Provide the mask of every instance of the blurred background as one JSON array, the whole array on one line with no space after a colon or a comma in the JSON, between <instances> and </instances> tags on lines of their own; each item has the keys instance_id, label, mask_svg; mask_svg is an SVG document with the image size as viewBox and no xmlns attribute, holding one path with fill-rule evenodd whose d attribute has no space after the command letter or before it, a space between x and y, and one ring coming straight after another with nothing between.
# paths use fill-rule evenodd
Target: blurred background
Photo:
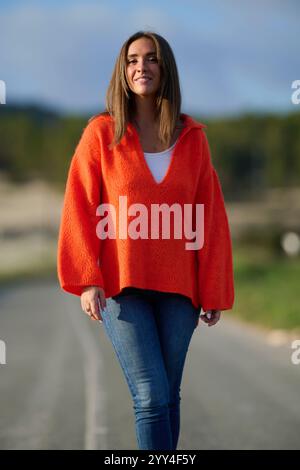
<instances>
[{"instance_id":1,"label":"blurred background","mask_svg":"<svg viewBox=\"0 0 300 470\"><path fill-rule=\"evenodd\" d=\"M43 279L53 281L56 292L59 288L56 276L56 246L60 215L67 173L74 150L88 119L93 115L104 110L105 95L117 56L124 41L136 31L148 29L165 36L174 51L179 72L183 102L181 110L206 124L213 162L221 181L232 234L235 272L235 306L227 315L276 334L272 336L274 343L300 336L300 307L299 296L300 260L300 98L295 81L300 80L299 41L299 23L300 5L297 0L256 0L241 2L236 0L188 1L136 1L52 0L36 1L0 0L0 79L2 83L0 114L0 298L10 289L25 282L34 287Z\"/></svg>"}]
</instances>

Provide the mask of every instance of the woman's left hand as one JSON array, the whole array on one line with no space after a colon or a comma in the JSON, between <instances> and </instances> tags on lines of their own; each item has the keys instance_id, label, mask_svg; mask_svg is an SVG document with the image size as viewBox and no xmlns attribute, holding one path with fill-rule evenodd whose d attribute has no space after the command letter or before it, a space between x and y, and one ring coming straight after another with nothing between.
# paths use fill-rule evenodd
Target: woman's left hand
<instances>
[{"instance_id":1,"label":"woman's left hand","mask_svg":"<svg viewBox=\"0 0 300 470\"><path fill-rule=\"evenodd\" d=\"M202 320L203 321L209 325L207 326L212 326L216 324L219 320L220 319L221 311L219 310L209 310L202 315L200 317Z\"/></svg>"}]
</instances>

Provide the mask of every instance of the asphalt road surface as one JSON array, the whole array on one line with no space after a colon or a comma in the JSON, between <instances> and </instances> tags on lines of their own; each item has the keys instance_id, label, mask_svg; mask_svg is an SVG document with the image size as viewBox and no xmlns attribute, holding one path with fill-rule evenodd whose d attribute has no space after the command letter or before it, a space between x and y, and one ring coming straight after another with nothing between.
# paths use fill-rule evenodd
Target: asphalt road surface
<instances>
[{"instance_id":1,"label":"asphalt road surface","mask_svg":"<svg viewBox=\"0 0 300 470\"><path fill-rule=\"evenodd\" d=\"M0 449L137 449L132 402L126 382L112 347L101 324L90 320L81 310L79 297L62 292L55 281L41 281L16 285L0 290L0 337L2 348L2 363L0 367ZM294 365L291 360L291 344L286 344L276 347L267 342L264 334L235 320L233 311L223 312L220 322L211 328L201 322L195 330L187 357L181 389L181 428L178 449L300 449L300 365Z\"/></svg>"}]
</instances>

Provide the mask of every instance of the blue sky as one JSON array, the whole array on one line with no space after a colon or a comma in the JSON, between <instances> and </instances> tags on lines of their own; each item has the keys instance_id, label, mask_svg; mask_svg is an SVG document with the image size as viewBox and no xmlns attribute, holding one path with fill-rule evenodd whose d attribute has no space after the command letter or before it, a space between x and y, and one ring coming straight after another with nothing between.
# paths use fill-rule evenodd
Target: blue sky
<instances>
[{"instance_id":1,"label":"blue sky","mask_svg":"<svg viewBox=\"0 0 300 470\"><path fill-rule=\"evenodd\" d=\"M103 107L106 92L117 56L122 45L129 36L138 30L145 29L153 30L166 38L174 51L178 67L183 101L181 111L212 116L233 114L246 111L268 111L281 112L299 110L291 102L291 83L300 77L299 23L300 15L300 2L296 0L198 0L173 1L97 0L54 0L34 1L0 0L0 80L6 81L6 103L34 101L67 112L93 112Z\"/></svg>"}]
</instances>

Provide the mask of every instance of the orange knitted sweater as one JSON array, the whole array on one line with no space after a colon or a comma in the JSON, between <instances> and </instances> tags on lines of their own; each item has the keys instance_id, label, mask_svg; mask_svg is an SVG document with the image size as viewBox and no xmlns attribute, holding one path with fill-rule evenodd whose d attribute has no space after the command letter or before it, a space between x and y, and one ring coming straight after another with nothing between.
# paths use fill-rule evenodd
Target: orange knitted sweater
<instances>
[{"instance_id":1,"label":"orange knitted sweater","mask_svg":"<svg viewBox=\"0 0 300 470\"><path fill-rule=\"evenodd\" d=\"M204 129L205 125L197 122L189 115L182 113L181 118L184 124L172 153L169 167L162 181L156 182L146 162L137 131L130 122L127 126L126 133L118 145L111 150L107 147L113 139L114 119L107 113L103 113L90 120L84 129L71 161L66 186L59 230L57 260L58 277L62 290L80 296L84 286L98 286L104 289L106 298L116 295L127 286L177 293L188 296L195 307L201 306L204 311L212 309L222 310L231 309L234 301L234 283L231 236L220 182L212 161L208 142ZM196 207L204 207L204 225L198 223ZM157 219L154 215L156 207L164 208ZM192 231L184 230L185 221ZM194 242L193 249L186 248Z\"/></svg>"}]
</instances>

